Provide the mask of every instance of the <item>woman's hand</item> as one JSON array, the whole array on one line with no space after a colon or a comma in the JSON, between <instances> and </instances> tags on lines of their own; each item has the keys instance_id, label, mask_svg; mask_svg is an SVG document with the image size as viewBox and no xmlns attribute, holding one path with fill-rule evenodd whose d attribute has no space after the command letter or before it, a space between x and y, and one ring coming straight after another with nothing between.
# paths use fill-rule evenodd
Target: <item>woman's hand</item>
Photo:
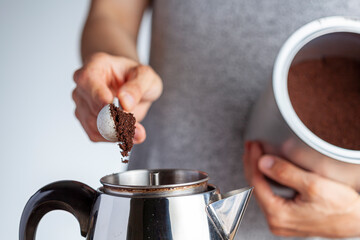
<instances>
[{"instance_id":1,"label":"woman's hand","mask_svg":"<svg viewBox=\"0 0 360 240\"><path fill-rule=\"evenodd\" d=\"M265 215L271 231L276 235L283 236L317 236L334 238L353 237L360 236L360 199L359 195L355 190L348 186L319 176L299 168L288 161L282 159L275 156L263 155L260 145L255 142L247 142L244 158L245 173L249 183L255 187L254 190L255 196L261 207ZM289 187L297 191L297 196L293 199L285 199L274 194L265 178L266 176L281 184Z\"/></svg>"},{"instance_id":2,"label":"woman's hand","mask_svg":"<svg viewBox=\"0 0 360 240\"><path fill-rule=\"evenodd\" d=\"M136 143L140 143L144 141L146 137L146 133L144 127L139 123L145 116L152 103L162 94L162 82L160 78L151 67L142 65L137 62L127 58L114 56L104 53L96 53L78 70L74 74L74 79L76 86L73 92L72 96L76 106L75 114L91 140L95 142L102 141L107 141L98 133L96 122L97 116L101 109L107 104L112 103L114 98L117 97L124 111L133 112L137 121L134 141Z\"/></svg>"}]
</instances>

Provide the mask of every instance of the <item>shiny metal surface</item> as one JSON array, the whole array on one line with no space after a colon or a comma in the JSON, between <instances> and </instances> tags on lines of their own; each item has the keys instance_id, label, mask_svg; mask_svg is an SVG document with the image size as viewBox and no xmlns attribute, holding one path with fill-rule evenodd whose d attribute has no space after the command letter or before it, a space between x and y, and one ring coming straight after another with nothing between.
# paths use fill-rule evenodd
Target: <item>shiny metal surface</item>
<instances>
[{"instance_id":1,"label":"shiny metal surface","mask_svg":"<svg viewBox=\"0 0 360 240\"><path fill-rule=\"evenodd\" d=\"M160 196L156 194L136 195L126 195L114 192L108 193L103 190L122 184L132 184L136 187L143 187L143 183L150 189L167 189L158 184L186 187L190 184L196 185L206 183L207 179L207 173L192 170L162 169L155 170L137 170L129 171L125 177L121 174L114 174L103 178L102 182L112 185L102 187L97 191L82 183L74 181L60 181L44 186L29 200L22 215L19 234L21 240L34 240L38 223L46 213L55 210L66 210L77 218L81 228L81 234L89 240L142 240L151 239L184 240L194 239L201 240L225 240L234 238L251 196L252 188L246 188L234 191L221 195L218 189L212 185L207 185L204 191L193 193L174 195ZM133 179L134 176L143 176L139 179Z\"/></svg>"},{"instance_id":2,"label":"shiny metal surface","mask_svg":"<svg viewBox=\"0 0 360 240\"><path fill-rule=\"evenodd\" d=\"M97 127L100 134L107 140L111 142L115 142L120 143L122 143L118 141L117 134L115 128L115 123L111 115L110 108L110 104L107 104L102 108L97 117ZM127 156L124 156L120 154L120 158L122 162L127 162L129 161L131 152L129 152ZM117 97L114 100L114 105L119 106ZM124 151L120 148L118 148L120 152Z\"/></svg>"},{"instance_id":3,"label":"shiny metal surface","mask_svg":"<svg viewBox=\"0 0 360 240\"><path fill-rule=\"evenodd\" d=\"M219 200L209 204L206 209L209 217L212 222L216 227L215 229L217 230L222 239L233 239L240 224L243 216L246 209L252 193L254 187L242 188L244 189L235 190L221 196L221 200Z\"/></svg>"},{"instance_id":4,"label":"shiny metal surface","mask_svg":"<svg viewBox=\"0 0 360 240\"><path fill-rule=\"evenodd\" d=\"M342 56L360 59L360 22L359 18L339 17L328 17L309 23L294 33L285 43L279 53L274 66L272 82L258 101L253 110L245 136L246 140L257 140L263 143L265 152L279 155L285 157L299 166L329 178L348 184L360 191L360 151L345 149L329 144L312 133L301 121L292 107L287 89L287 82L288 72L291 65L306 59L319 59L325 56Z\"/></svg>"},{"instance_id":5,"label":"shiny metal surface","mask_svg":"<svg viewBox=\"0 0 360 240\"><path fill-rule=\"evenodd\" d=\"M206 191L207 187L208 176L207 173L201 171L180 169L153 169L151 170L135 170L109 175L104 177L100 180L104 187L102 189L105 193L109 193L117 195L134 196L141 196L145 195L154 197L165 196L169 196L191 194Z\"/></svg>"},{"instance_id":6,"label":"shiny metal surface","mask_svg":"<svg viewBox=\"0 0 360 240\"><path fill-rule=\"evenodd\" d=\"M110 104L107 104L102 108L97 117L97 127L100 134L107 140L113 142L117 142L118 140L116 135L115 124L113 119L111 115L110 108Z\"/></svg>"},{"instance_id":7,"label":"shiny metal surface","mask_svg":"<svg viewBox=\"0 0 360 240\"><path fill-rule=\"evenodd\" d=\"M175 196L155 198L138 198L124 197L105 194L100 191L100 195L95 203L92 214L92 224L90 234L87 239L92 240L120 240L124 239L131 240L153 239L184 240L194 239L201 240L218 240L233 239L238 228L251 195L252 188L248 188L231 192L222 197L219 193L215 186L209 185L207 191L200 193L183 196ZM211 214L209 218L207 212Z\"/></svg>"}]
</instances>

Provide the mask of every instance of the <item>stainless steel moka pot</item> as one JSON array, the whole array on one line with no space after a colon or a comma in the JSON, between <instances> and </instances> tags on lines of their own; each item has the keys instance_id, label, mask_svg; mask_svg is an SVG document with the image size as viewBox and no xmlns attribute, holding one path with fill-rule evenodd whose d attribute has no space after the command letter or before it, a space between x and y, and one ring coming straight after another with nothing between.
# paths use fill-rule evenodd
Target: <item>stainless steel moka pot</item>
<instances>
[{"instance_id":1,"label":"stainless steel moka pot","mask_svg":"<svg viewBox=\"0 0 360 240\"><path fill-rule=\"evenodd\" d=\"M258 101L253 110L246 130L245 139L260 141L266 153L282 156L303 168L328 178L347 184L360 191L360 151L356 150L345 149L331 144L323 140L310 131L302 122L293 108L289 97L287 85L289 69L292 65L308 59L319 59L329 56L345 57L360 60L360 19L351 17L327 17L312 22L302 27L289 37L282 47L274 64L272 80L266 90Z\"/></svg>"},{"instance_id":2,"label":"stainless steel moka pot","mask_svg":"<svg viewBox=\"0 0 360 240\"><path fill-rule=\"evenodd\" d=\"M19 240L34 240L38 223L47 212L59 209L67 211L73 214L79 222L82 236L89 240L119 240L166 239L187 240L191 239L218 240L233 239L243 216L252 192L252 188L246 188L232 191L225 194L220 194L216 186L208 184L208 175L204 172L192 170L159 169L155 170L134 170L106 176L101 179L102 186L97 191L82 183L74 181L61 181L50 184L42 188L32 196L26 205L21 218Z\"/></svg>"}]
</instances>

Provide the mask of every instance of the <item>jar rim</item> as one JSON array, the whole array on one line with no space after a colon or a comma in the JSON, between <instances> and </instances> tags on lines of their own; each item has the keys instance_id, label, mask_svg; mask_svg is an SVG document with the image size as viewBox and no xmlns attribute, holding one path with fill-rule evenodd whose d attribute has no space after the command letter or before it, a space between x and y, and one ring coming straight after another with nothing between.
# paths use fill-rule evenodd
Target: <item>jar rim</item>
<instances>
[{"instance_id":1,"label":"jar rim","mask_svg":"<svg viewBox=\"0 0 360 240\"><path fill-rule=\"evenodd\" d=\"M298 52L308 43L317 38L328 34L337 33L351 33L360 34L360 18L354 17L333 16L319 19L309 23L300 28L289 37L280 50L275 62L273 72L273 80L272 84L276 103L282 116L292 130L303 142L319 152L334 159L349 163L353 163L360 164L360 151L358 150L345 149L329 143L323 140L310 131L303 123L298 116L292 106L288 92L287 81L288 83L288 73L293 60Z\"/></svg>"}]
</instances>

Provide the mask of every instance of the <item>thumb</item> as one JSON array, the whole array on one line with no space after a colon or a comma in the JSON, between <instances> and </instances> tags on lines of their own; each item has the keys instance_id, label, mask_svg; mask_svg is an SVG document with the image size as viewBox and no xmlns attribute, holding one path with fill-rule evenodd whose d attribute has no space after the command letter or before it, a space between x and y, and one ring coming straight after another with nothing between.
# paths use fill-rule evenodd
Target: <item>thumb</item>
<instances>
[{"instance_id":1,"label":"thumb","mask_svg":"<svg viewBox=\"0 0 360 240\"><path fill-rule=\"evenodd\" d=\"M307 194L308 184L309 184L309 180L313 179L313 174L306 171L298 167L286 160L274 156L268 155L264 155L260 160L258 164L259 170L265 175L275 181L279 183L294 189L302 194Z\"/></svg>"},{"instance_id":2,"label":"thumb","mask_svg":"<svg viewBox=\"0 0 360 240\"><path fill-rule=\"evenodd\" d=\"M118 96L120 103L124 110L128 111L132 111L135 107L141 101L145 101L152 102L156 100L161 94L162 90L162 83L160 78L151 67L143 65L139 65L131 69L130 69L126 77L125 82L120 88Z\"/></svg>"}]
</instances>

